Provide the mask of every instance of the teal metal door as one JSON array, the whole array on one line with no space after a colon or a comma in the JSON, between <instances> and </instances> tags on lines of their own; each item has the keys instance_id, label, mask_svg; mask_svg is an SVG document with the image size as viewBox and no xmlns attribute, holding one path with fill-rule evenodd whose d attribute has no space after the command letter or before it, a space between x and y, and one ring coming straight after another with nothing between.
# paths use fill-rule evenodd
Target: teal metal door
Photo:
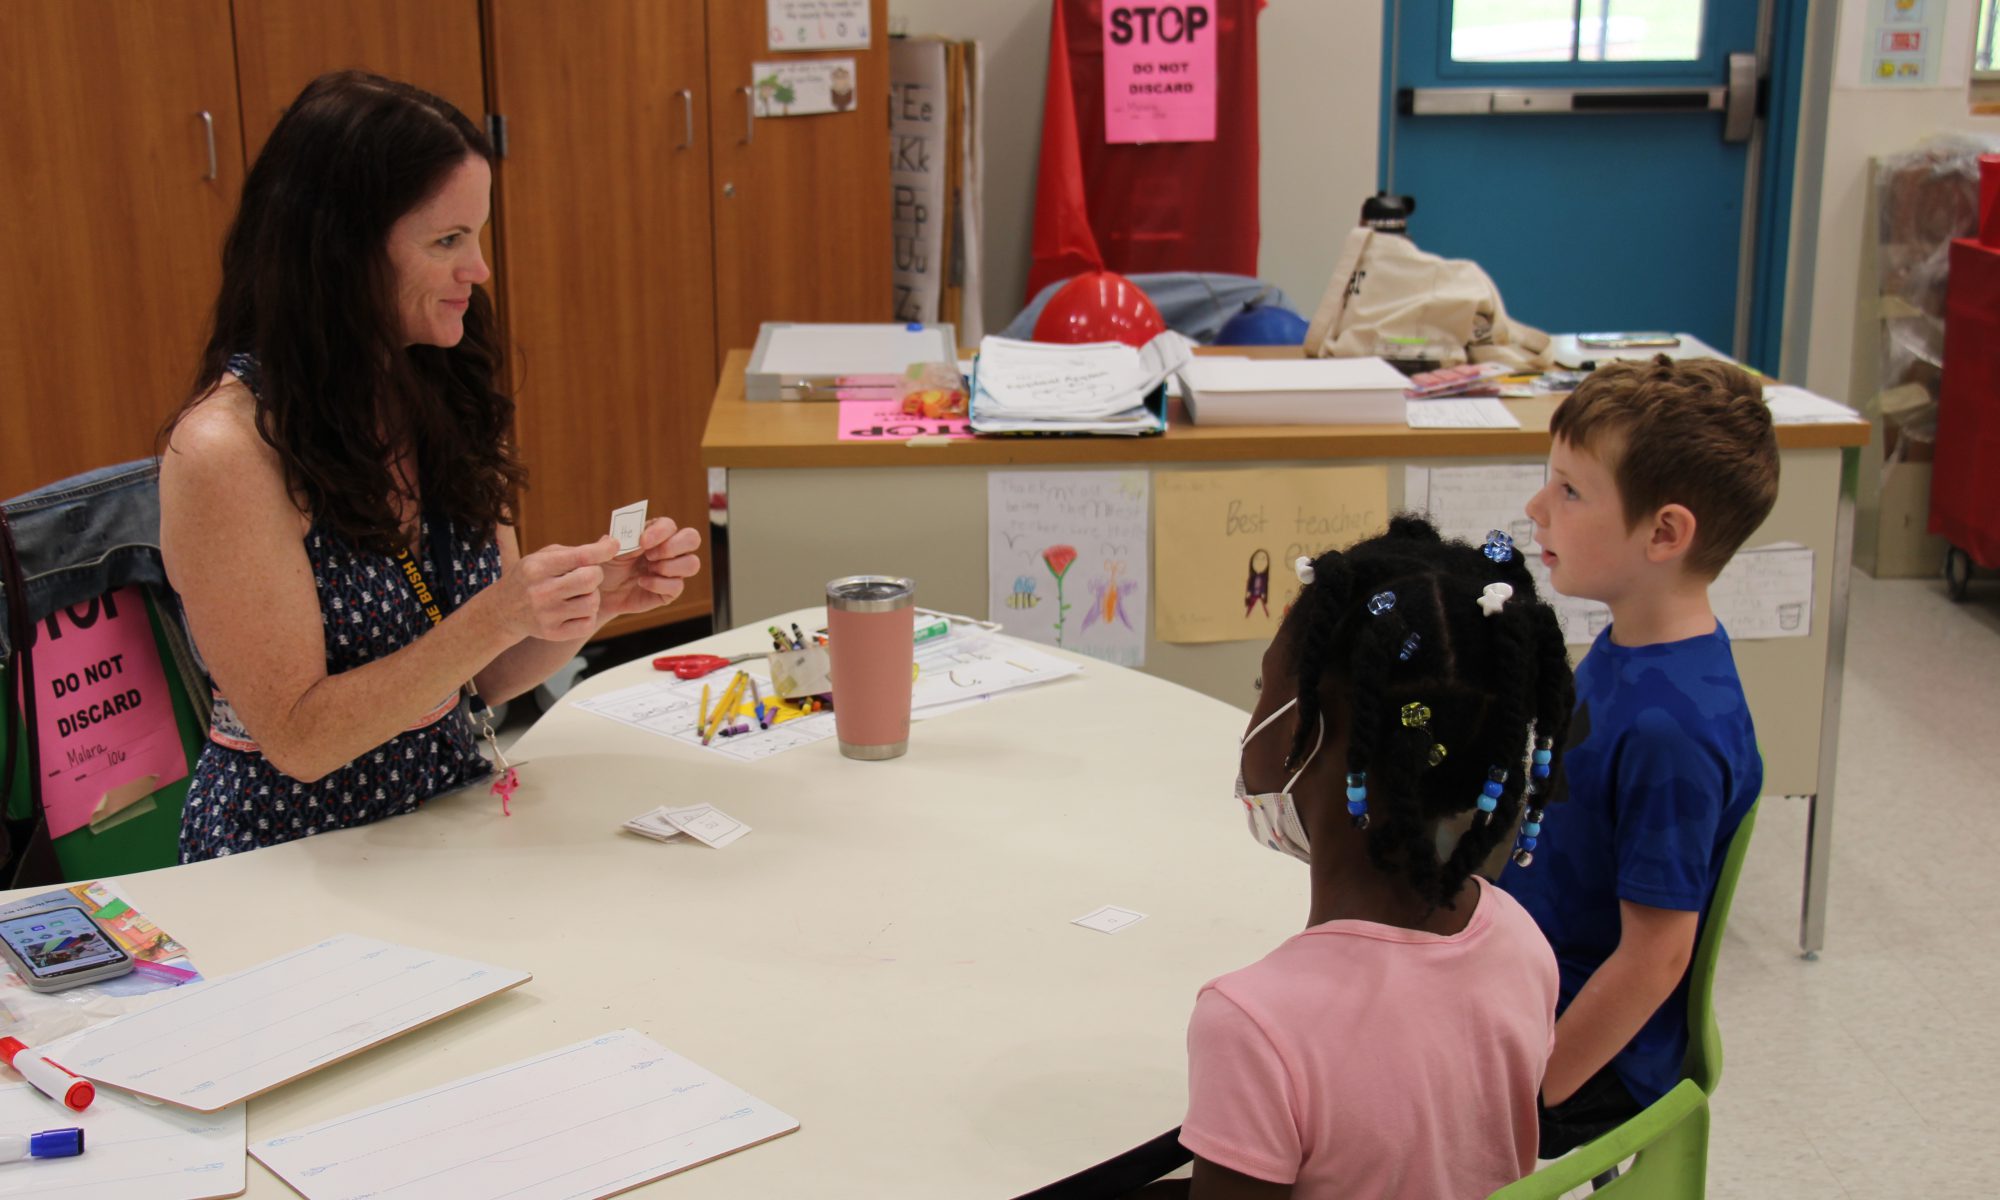
<instances>
[{"instance_id":1,"label":"teal metal door","mask_svg":"<svg viewBox=\"0 0 2000 1200\"><path fill-rule=\"evenodd\" d=\"M1432 253L1475 259L1494 277L1513 316L1549 331L1678 330L1773 371L1777 366L1804 0L1396 0L1386 0L1382 188L1417 200L1410 237Z\"/></svg>"}]
</instances>

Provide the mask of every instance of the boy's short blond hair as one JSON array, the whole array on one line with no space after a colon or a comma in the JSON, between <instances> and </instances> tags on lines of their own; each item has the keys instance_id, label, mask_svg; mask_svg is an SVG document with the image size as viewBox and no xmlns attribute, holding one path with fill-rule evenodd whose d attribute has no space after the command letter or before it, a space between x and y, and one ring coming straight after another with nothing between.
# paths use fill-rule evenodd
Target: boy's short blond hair
<instances>
[{"instance_id":1,"label":"boy's short blond hair","mask_svg":"<svg viewBox=\"0 0 2000 1200\"><path fill-rule=\"evenodd\" d=\"M1697 534L1686 559L1689 570L1713 579L1769 515L1778 493L1779 461L1774 425L1757 379L1738 366L1712 359L1674 360L1662 354L1649 362L1617 361L1593 372L1560 404L1550 422L1550 434L1595 455L1609 467L1620 493L1629 529L1668 504L1682 504L1694 514Z\"/></svg>"}]
</instances>

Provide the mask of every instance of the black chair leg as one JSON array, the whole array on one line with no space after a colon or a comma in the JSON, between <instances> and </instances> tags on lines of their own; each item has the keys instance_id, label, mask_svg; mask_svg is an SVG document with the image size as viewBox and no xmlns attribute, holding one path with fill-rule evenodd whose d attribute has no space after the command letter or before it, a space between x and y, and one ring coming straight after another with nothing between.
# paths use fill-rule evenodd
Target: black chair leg
<instances>
[{"instance_id":1,"label":"black chair leg","mask_svg":"<svg viewBox=\"0 0 2000 1200\"><path fill-rule=\"evenodd\" d=\"M1064 1179L1022 1195L1016 1200L1108 1200L1126 1195L1192 1161L1192 1154L1179 1144L1177 1127L1134 1148Z\"/></svg>"}]
</instances>

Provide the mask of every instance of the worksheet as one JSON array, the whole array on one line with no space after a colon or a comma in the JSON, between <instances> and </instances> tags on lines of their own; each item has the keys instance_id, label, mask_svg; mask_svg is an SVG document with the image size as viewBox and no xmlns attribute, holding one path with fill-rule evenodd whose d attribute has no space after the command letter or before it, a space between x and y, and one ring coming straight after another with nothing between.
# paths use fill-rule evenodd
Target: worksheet
<instances>
[{"instance_id":1,"label":"worksheet","mask_svg":"<svg viewBox=\"0 0 2000 1200\"><path fill-rule=\"evenodd\" d=\"M65 1068L98 1082L203 1112L213 1112L260 1094L527 981L530 974L345 933L211 982L178 988L153 1004L51 1044Z\"/></svg>"},{"instance_id":2,"label":"worksheet","mask_svg":"<svg viewBox=\"0 0 2000 1200\"><path fill-rule=\"evenodd\" d=\"M36 1197L72 1200L198 1200L239 1195L246 1187L246 1111L240 1104L215 1113L195 1113L169 1106L151 1105L109 1090L100 1090L91 1106L80 1114L63 1109L9 1071L0 1071L0 1131L31 1132L74 1126L85 1130L83 1155L0 1166L0 1198Z\"/></svg>"},{"instance_id":3,"label":"worksheet","mask_svg":"<svg viewBox=\"0 0 2000 1200\"><path fill-rule=\"evenodd\" d=\"M793 1131L799 1122L634 1030L623 1029L256 1144L250 1152L309 1200L415 1200L446 1195L500 1197L516 1200L590 1200L623 1191Z\"/></svg>"}]
</instances>

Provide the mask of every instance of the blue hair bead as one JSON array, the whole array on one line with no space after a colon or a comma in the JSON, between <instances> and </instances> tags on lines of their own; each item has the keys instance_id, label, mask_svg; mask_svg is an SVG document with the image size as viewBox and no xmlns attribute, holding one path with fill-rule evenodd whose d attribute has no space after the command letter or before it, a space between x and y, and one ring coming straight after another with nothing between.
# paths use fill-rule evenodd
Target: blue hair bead
<instances>
[{"instance_id":1,"label":"blue hair bead","mask_svg":"<svg viewBox=\"0 0 2000 1200\"><path fill-rule=\"evenodd\" d=\"M1539 822L1525 822L1522 828L1522 833L1529 837L1535 837L1539 835L1541 830L1541 826Z\"/></svg>"},{"instance_id":2,"label":"blue hair bead","mask_svg":"<svg viewBox=\"0 0 2000 1200\"><path fill-rule=\"evenodd\" d=\"M1551 763L1553 755L1551 750L1547 749L1538 749L1533 752L1532 761L1537 765L1541 765L1545 766Z\"/></svg>"},{"instance_id":3,"label":"blue hair bead","mask_svg":"<svg viewBox=\"0 0 2000 1200\"><path fill-rule=\"evenodd\" d=\"M1348 811L1351 816L1360 816L1366 814L1366 804L1364 799L1350 797L1347 806Z\"/></svg>"},{"instance_id":4,"label":"blue hair bead","mask_svg":"<svg viewBox=\"0 0 2000 1200\"><path fill-rule=\"evenodd\" d=\"M1415 655L1421 644L1421 637L1419 633L1413 631L1406 638L1398 654L1399 661L1408 661Z\"/></svg>"},{"instance_id":5,"label":"blue hair bead","mask_svg":"<svg viewBox=\"0 0 2000 1200\"><path fill-rule=\"evenodd\" d=\"M1515 557L1515 549L1512 539L1505 531L1493 530L1487 536L1482 552L1487 558L1497 564L1509 562Z\"/></svg>"},{"instance_id":6,"label":"blue hair bead","mask_svg":"<svg viewBox=\"0 0 2000 1200\"><path fill-rule=\"evenodd\" d=\"M1397 598L1393 591L1383 591L1372 596L1368 602L1367 607L1370 614L1376 616L1384 615L1395 607Z\"/></svg>"},{"instance_id":7,"label":"blue hair bead","mask_svg":"<svg viewBox=\"0 0 2000 1200\"><path fill-rule=\"evenodd\" d=\"M1348 801L1351 805L1365 802L1367 792L1365 786L1347 786L1346 795Z\"/></svg>"},{"instance_id":8,"label":"blue hair bead","mask_svg":"<svg viewBox=\"0 0 2000 1200\"><path fill-rule=\"evenodd\" d=\"M1520 839L1520 845L1523 850L1530 851L1535 850L1538 840L1535 836L1525 836Z\"/></svg>"},{"instance_id":9,"label":"blue hair bead","mask_svg":"<svg viewBox=\"0 0 2000 1200\"><path fill-rule=\"evenodd\" d=\"M1497 807L1497 800L1493 795L1483 794L1478 797L1476 802L1478 809L1481 813L1492 813Z\"/></svg>"},{"instance_id":10,"label":"blue hair bead","mask_svg":"<svg viewBox=\"0 0 2000 1200\"><path fill-rule=\"evenodd\" d=\"M1503 786L1500 782L1489 781L1482 787L1484 797L1497 800L1503 792Z\"/></svg>"}]
</instances>

